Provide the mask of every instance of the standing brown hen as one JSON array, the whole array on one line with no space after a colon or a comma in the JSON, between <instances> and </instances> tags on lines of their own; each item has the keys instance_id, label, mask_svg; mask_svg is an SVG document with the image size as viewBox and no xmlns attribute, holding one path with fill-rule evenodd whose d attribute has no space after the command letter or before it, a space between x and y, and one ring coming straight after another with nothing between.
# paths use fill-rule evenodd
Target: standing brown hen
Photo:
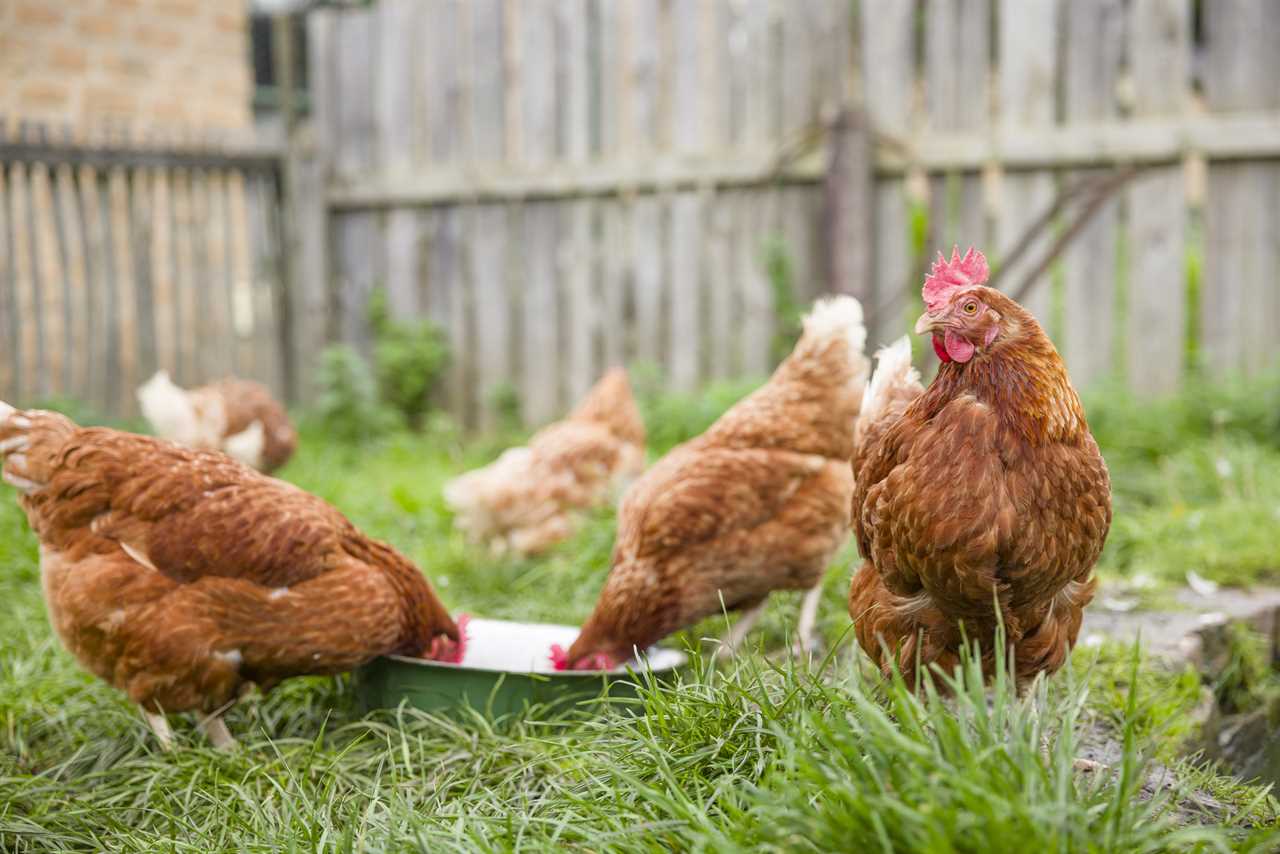
<instances>
[{"instance_id":1,"label":"standing brown hen","mask_svg":"<svg viewBox=\"0 0 1280 854\"><path fill-rule=\"evenodd\" d=\"M164 712L198 711L210 716L202 725L217 745L233 743L219 716L249 682L266 689L289 676L342 672L381 654L398 653L455 660L461 641L458 628L416 567L392 548L365 536L331 505L284 482L260 474L220 453L191 450L166 441L100 428L80 428L61 414L39 411L16 411L0 402L0 446L4 480L20 490L20 501L40 542L41 578L51 621L60 639L82 665L138 702L163 745L171 739Z\"/></svg>"},{"instance_id":2,"label":"standing brown hen","mask_svg":"<svg viewBox=\"0 0 1280 854\"><path fill-rule=\"evenodd\" d=\"M797 636L800 646L810 649L822 577L835 553L848 539L848 508L853 486L848 461L852 452L853 430L869 368L863 349L865 337L860 303L849 296L820 303L805 320L802 338L768 383L727 411L704 434L673 449L634 484L622 500L610 573L594 610L570 650L552 650L558 668L608 669L671 633L724 609L745 611L722 648L731 653L762 611L772 590L806 589Z\"/></svg>"},{"instance_id":3,"label":"standing brown hen","mask_svg":"<svg viewBox=\"0 0 1280 854\"><path fill-rule=\"evenodd\" d=\"M923 288L927 311L916 324L916 333L930 333L942 367L926 391L910 366L910 342L905 338L880 353L857 429L853 523L864 562L851 583L849 606L861 647L887 672L895 662L906 673L918 665L937 665L948 673L957 664L964 639L980 642L988 672L998 618L1003 620L1018 681L1060 668L1074 643L1095 585L1092 572L1110 527L1111 515L1109 475L1061 358L1035 318L1010 298L986 286L986 259L972 248L964 257L939 258Z\"/></svg>"}]
</instances>

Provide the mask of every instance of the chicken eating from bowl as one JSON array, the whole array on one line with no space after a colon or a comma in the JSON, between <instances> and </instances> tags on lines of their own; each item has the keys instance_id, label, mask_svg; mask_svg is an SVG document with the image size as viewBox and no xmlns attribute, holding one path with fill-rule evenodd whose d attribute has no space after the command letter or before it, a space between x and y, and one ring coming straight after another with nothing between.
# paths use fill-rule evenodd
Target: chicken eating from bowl
<instances>
[{"instance_id":1,"label":"chicken eating from bowl","mask_svg":"<svg viewBox=\"0 0 1280 854\"><path fill-rule=\"evenodd\" d=\"M464 637L418 568L392 547L365 536L332 505L289 484L261 474L221 453L192 450L163 440L102 428L83 428L53 411L20 411L0 403L0 446L4 480L19 490L19 500L40 543L41 578L53 629L80 664L130 697L140 707L164 747L173 739L165 713L198 711L208 738L221 747L235 743L220 716L252 684L266 690L289 676L345 672L382 654L462 656Z\"/></svg>"},{"instance_id":2,"label":"chicken eating from bowl","mask_svg":"<svg viewBox=\"0 0 1280 854\"><path fill-rule=\"evenodd\" d=\"M761 614L770 592L786 589L806 590L795 638L802 652L811 650L823 574L849 534L849 503L854 488L848 462L869 365L863 351L866 335L859 301L847 296L820 302L805 319L801 339L766 384L728 410L705 433L673 449L634 483L620 505L611 569L594 609L570 649L551 652L557 669L611 669L669 634L726 610L743 612L721 645L721 655L732 655Z\"/></svg>"}]
</instances>

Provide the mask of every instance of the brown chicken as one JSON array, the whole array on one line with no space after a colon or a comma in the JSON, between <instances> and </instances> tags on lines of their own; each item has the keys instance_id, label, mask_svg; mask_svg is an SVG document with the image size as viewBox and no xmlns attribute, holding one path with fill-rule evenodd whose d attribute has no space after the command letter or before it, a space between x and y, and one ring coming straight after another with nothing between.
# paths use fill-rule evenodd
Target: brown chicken
<instances>
[{"instance_id":1,"label":"brown chicken","mask_svg":"<svg viewBox=\"0 0 1280 854\"><path fill-rule=\"evenodd\" d=\"M187 449L166 441L100 428L81 428L59 413L17 410L0 403L0 444L4 480L17 488L31 526L39 538L42 583L52 625L67 649L88 669L138 702L165 747L171 738L164 712L196 711L208 716L201 725L217 745L233 744L220 715L251 682L265 690L289 676L343 672L381 654L400 653L457 661L462 641L459 630L419 570L391 547L367 538L331 505L282 481L264 476L221 454Z\"/></svg>"},{"instance_id":2,"label":"brown chicken","mask_svg":"<svg viewBox=\"0 0 1280 854\"><path fill-rule=\"evenodd\" d=\"M796 635L799 646L810 650L823 573L848 536L848 506L853 486L848 460L869 365L863 351L865 336L860 303L846 296L818 304L805 320L803 335L790 356L779 366L767 384L731 408L702 435L673 449L630 488L621 504L611 570L593 613L569 650L553 649L552 658L561 669L609 669L669 634L725 609L744 611L720 650L730 655L759 616L770 591L785 589L807 590Z\"/></svg>"},{"instance_id":3,"label":"brown chicken","mask_svg":"<svg viewBox=\"0 0 1280 854\"><path fill-rule=\"evenodd\" d=\"M163 369L137 390L143 413L158 436L192 448L221 451L254 468L269 473L283 466L296 450L297 436L283 405L274 399L268 389L260 383L231 377L188 391L173 383Z\"/></svg>"},{"instance_id":4,"label":"brown chicken","mask_svg":"<svg viewBox=\"0 0 1280 854\"><path fill-rule=\"evenodd\" d=\"M456 525L474 540L487 543L495 553L539 554L573 534L583 510L611 502L644 469L644 427L624 369L616 368L602 377L570 415L536 433L526 446L509 449L490 465L458 477L445 486L444 498L454 512Z\"/></svg>"},{"instance_id":5,"label":"brown chicken","mask_svg":"<svg viewBox=\"0 0 1280 854\"><path fill-rule=\"evenodd\" d=\"M997 621L1002 619L1015 675L1022 685L1039 672L1051 673L1062 665L1076 639L1084 610L1094 593L1093 570L1110 527L1111 515L1109 476L1063 362L1035 318L1008 297L984 285L988 268L982 255L972 250L964 257L939 258L923 288L927 311L916 324L916 334L929 333L943 365L926 391L910 366L910 342L905 338L880 353L857 429L853 522L863 563L854 577L848 603L861 647L888 673L895 663L906 673L931 664L951 673L966 639L979 642L989 674Z\"/></svg>"}]
</instances>

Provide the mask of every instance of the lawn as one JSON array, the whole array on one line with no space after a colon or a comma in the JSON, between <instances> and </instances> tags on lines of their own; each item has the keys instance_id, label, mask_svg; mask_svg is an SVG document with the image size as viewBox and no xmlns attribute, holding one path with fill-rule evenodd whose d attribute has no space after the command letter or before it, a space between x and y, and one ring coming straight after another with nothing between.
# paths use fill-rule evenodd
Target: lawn
<instances>
[{"instance_id":1,"label":"lawn","mask_svg":"<svg viewBox=\"0 0 1280 854\"><path fill-rule=\"evenodd\" d=\"M81 672L53 638L40 600L35 542L7 487L0 494L0 594L8 604L0 641L0 851L260 851L641 850L1076 851L1275 850L1280 808L1266 791L1221 776L1180 755L1205 689L1196 673L1161 670L1132 648L1078 648L1070 667L1021 700L1002 682L986 690L962 673L951 699L913 695L900 683L885 684L850 650L844 600L855 554L848 548L830 570L820 622L831 656L814 666L799 666L782 652L799 598L776 596L754 639L759 647L726 667L698 658L673 687L644 686L639 703L623 709L534 709L510 720L442 719L407 711L361 715L348 678L298 679L232 710L227 722L242 744L234 754L213 751L187 722L176 722L181 745L171 754L160 753L136 710L109 687ZM1172 583L1190 570L1231 583L1267 579L1280 569L1280 403L1270 383L1198 389L1176 400L1144 405L1105 389L1087 402L1115 484L1116 523L1101 568L1106 577L1144 573ZM399 434L363 445L336 442L310 427L284 477L329 499L369 533L393 543L421 565L451 608L486 616L578 623L589 611L606 572L613 531L611 514L597 513L576 538L542 560L494 560L461 541L439 497L444 479L497 453L501 440L469 440L436 419L421 434ZM743 389L740 385L715 388L697 399L645 396L646 416L658 451L701 429ZM711 620L669 641L705 651L725 621ZM1094 772L1074 771L1073 760L1101 747L1107 765Z\"/></svg>"}]
</instances>

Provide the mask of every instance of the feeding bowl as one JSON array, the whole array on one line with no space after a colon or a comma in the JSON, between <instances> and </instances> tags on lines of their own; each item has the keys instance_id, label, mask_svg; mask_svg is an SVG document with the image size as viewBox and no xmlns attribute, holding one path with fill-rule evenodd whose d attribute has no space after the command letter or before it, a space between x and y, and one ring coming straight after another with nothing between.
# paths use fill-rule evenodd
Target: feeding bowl
<instances>
[{"instance_id":1,"label":"feeding bowl","mask_svg":"<svg viewBox=\"0 0 1280 854\"><path fill-rule=\"evenodd\" d=\"M357 695L365 709L394 708L402 704L430 712L454 712L469 707L493 717L521 711L533 704L563 703L600 698L621 699L637 696L634 681L649 672L659 679L686 663L685 653L653 646L637 661L631 661L609 671L555 671L549 656L553 643L568 648L578 634L578 627L479 619L469 620L465 655L460 665L402 656L379 657L356 672Z\"/></svg>"}]
</instances>

